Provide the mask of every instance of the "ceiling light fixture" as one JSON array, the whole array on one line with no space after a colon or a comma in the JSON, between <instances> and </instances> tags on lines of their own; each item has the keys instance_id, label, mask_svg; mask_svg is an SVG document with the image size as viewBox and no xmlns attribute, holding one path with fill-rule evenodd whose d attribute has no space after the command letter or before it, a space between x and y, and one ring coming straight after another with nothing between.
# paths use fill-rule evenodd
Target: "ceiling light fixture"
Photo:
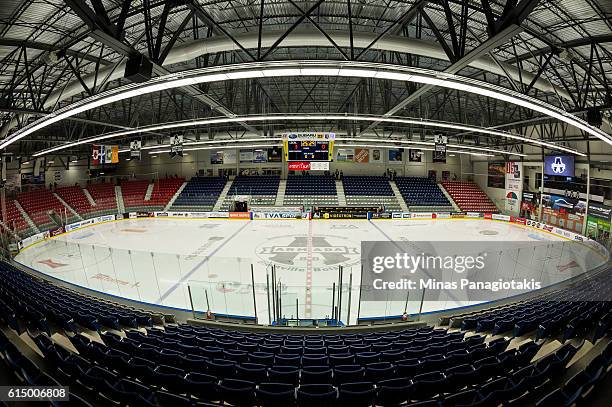
<instances>
[{"instance_id":1,"label":"ceiling light fixture","mask_svg":"<svg viewBox=\"0 0 612 407\"><path fill-rule=\"evenodd\" d=\"M218 66L191 70L157 77L140 84L136 83L123 86L89 97L51 113L10 135L0 145L0 150L22 138L51 124L83 112L121 100L169 89L198 84L230 80L295 76L334 77L350 77L380 79L428 84L472 93L500 100L536 111L569 124L594 136L611 145L612 139L609 135L575 116L555 106L512 90L474 79L432 70L381 63L350 61L268 61Z\"/></svg>"},{"instance_id":2,"label":"ceiling light fixture","mask_svg":"<svg viewBox=\"0 0 612 407\"><path fill-rule=\"evenodd\" d=\"M146 132L198 126L244 122L281 121L297 120L302 121L373 121L447 129L479 133L521 141L556 150L563 151L582 156L586 155L574 149L543 141L529 138L524 136L507 132L476 126L414 118L390 117L370 115L310 114L283 114L279 115L245 116L228 118L222 117L188 120L147 126L137 129L118 131L88 138L54 147L34 153L33 156L41 156L80 145L92 143L108 139L122 137ZM241 141L262 141L262 138L251 138L239 139L230 139L188 142L183 145L202 145ZM159 146L144 146L143 150L159 148ZM384 142L384 140L360 138L360 140L372 140L378 142ZM267 140L281 140L280 136L266 139ZM519 153L504 152L503 154L510 154L523 156ZM457 146L462 147L478 149L482 147ZM412 143L407 140L400 140L407 144ZM416 142L411 142L415 144L425 144Z\"/></svg>"},{"instance_id":3,"label":"ceiling light fixture","mask_svg":"<svg viewBox=\"0 0 612 407\"><path fill-rule=\"evenodd\" d=\"M370 144L354 143L352 144L336 144L337 147L354 147L377 148L389 148L389 145L377 144ZM276 147L280 147L280 144L257 144L255 145L238 145L234 147L230 146L226 147L226 149L241 148L255 148ZM494 157L494 154L479 153L461 150L447 150L447 152L461 154L477 156L481 156ZM183 148L185 149L182 151L193 151L208 150L219 149L219 146L208 146L204 147ZM149 154L154 158L158 156L155 154L169 153L171 149L159 149L161 150L150 151ZM419 148L422 150L433 151L433 148Z\"/></svg>"}]
</instances>

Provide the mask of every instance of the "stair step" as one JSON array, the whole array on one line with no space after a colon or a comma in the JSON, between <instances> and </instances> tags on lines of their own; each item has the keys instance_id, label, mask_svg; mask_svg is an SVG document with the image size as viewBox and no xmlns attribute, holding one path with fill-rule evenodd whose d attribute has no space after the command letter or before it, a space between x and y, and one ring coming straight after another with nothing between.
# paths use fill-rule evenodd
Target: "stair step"
<instances>
[{"instance_id":1,"label":"stair step","mask_svg":"<svg viewBox=\"0 0 612 407\"><path fill-rule=\"evenodd\" d=\"M342 207L346 206L346 198L342 181L340 180L336 180L336 186L338 201L338 206Z\"/></svg>"},{"instance_id":2,"label":"stair step","mask_svg":"<svg viewBox=\"0 0 612 407\"><path fill-rule=\"evenodd\" d=\"M451 196L445 188L440 184L437 185L444 194L452 205L455 212L461 212L460 208L459 207L452 198Z\"/></svg>"},{"instance_id":3,"label":"stair step","mask_svg":"<svg viewBox=\"0 0 612 407\"><path fill-rule=\"evenodd\" d=\"M402 211L404 212L408 212L409 210L408 206L405 201L395 181L389 181L390 185L399 204Z\"/></svg>"},{"instance_id":4,"label":"stair step","mask_svg":"<svg viewBox=\"0 0 612 407\"><path fill-rule=\"evenodd\" d=\"M287 182L286 180L280 180L279 185L278 191L275 203L275 206L283 206L283 202L284 200Z\"/></svg>"},{"instance_id":5,"label":"stair step","mask_svg":"<svg viewBox=\"0 0 612 407\"><path fill-rule=\"evenodd\" d=\"M213 208L213 211L219 211L224 203L228 193L230 189L233 182L233 181L228 180L218 199Z\"/></svg>"},{"instance_id":6,"label":"stair step","mask_svg":"<svg viewBox=\"0 0 612 407\"><path fill-rule=\"evenodd\" d=\"M88 190L84 188L83 191L83 192L87 199L90 204L90 205L95 206L97 205L95 201Z\"/></svg>"},{"instance_id":7,"label":"stair step","mask_svg":"<svg viewBox=\"0 0 612 407\"><path fill-rule=\"evenodd\" d=\"M83 220L82 216L81 215L77 213L77 211L73 208L66 202L56 193L54 191L53 195L75 216L76 216L78 220Z\"/></svg>"},{"instance_id":8,"label":"stair step","mask_svg":"<svg viewBox=\"0 0 612 407\"><path fill-rule=\"evenodd\" d=\"M120 186L118 185L116 186L115 187L115 193L118 212L119 213L125 213L125 207L122 195L122 191Z\"/></svg>"},{"instance_id":9,"label":"stair step","mask_svg":"<svg viewBox=\"0 0 612 407\"><path fill-rule=\"evenodd\" d=\"M148 186L147 190L145 194L144 201L148 201L152 198L151 197L154 187L154 183L150 183Z\"/></svg>"},{"instance_id":10,"label":"stair step","mask_svg":"<svg viewBox=\"0 0 612 407\"><path fill-rule=\"evenodd\" d=\"M30 227L37 233L40 233L40 230L26 212L17 200L15 200L14 203L17 208Z\"/></svg>"},{"instance_id":11,"label":"stair step","mask_svg":"<svg viewBox=\"0 0 612 407\"><path fill-rule=\"evenodd\" d=\"M185 181L179 188L169 201L167 205L164 207L164 211L168 211L174 203L183 190L186 186L187 185L187 181Z\"/></svg>"}]
</instances>

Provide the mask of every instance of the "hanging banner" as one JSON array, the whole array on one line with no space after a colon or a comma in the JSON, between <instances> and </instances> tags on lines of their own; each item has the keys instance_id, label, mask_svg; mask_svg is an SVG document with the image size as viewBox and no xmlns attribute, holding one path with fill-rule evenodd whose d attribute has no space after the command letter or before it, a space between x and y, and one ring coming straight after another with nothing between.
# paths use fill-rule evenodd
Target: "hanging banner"
<instances>
[{"instance_id":1,"label":"hanging banner","mask_svg":"<svg viewBox=\"0 0 612 407\"><path fill-rule=\"evenodd\" d=\"M360 148L356 148L354 154L354 159L353 159L355 163L369 163L369 149Z\"/></svg>"},{"instance_id":2,"label":"hanging banner","mask_svg":"<svg viewBox=\"0 0 612 407\"><path fill-rule=\"evenodd\" d=\"M318 162L312 161L314 162L310 162L310 169L314 171L328 171L329 169L329 163L328 161Z\"/></svg>"},{"instance_id":3,"label":"hanging banner","mask_svg":"<svg viewBox=\"0 0 612 407\"><path fill-rule=\"evenodd\" d=\"M402 149L389 149L388 152L388 160L389 164L402 164L403 158L403 154L404 150Z\"/></svg>"},{"instance_id":4,"label":"hanging banner","mask_svg":"<svg viewBox=\"0 0 612 407\"><path fill-rule=\"evenodd\" d=\"M421 162L422 152L420 149L409 149L409 162Z\"/></svg>"},{"instance_id":5,"label":"hanging banner","mask_svg":"<svg viewBox=\"0 0 612 407\"><path fill-rule=\"evenodd\" d=\"M223 151L223 164L236 164L237 162L237 155L236 150L231 149L233 150L227 150Z\"/></svg>"},{"instance_id":6,"label":"hanging banner","mask_svg":"<svg viewBox=\"0 0 612 407\"><path fill-rule=\"evenodd\" d=\"M433 162L446 163L446 146L448 142L447 136L440 134L435 134L434 137L434 145L433 158Z\"/></svg>"},{"instance_id":7,"label":"hanging banner","mask_svg":"<svg viewBox=\"0 0 612 407\"><path fill-rule=\"evenodd\" d=\"M521 162L507 162L505 169L505 189L506 193L505 200L505 210L515 213L519 213L521 208L521 198L523 182L523 172L522 170L523 166Z\"/></svg>"},{"instance_id":8,"label":"hanging banner","mask_svg":"<svg viewBox=\"0 0 612 407\"><path fill-rule=\"evenodd\" d=\"M268 150L262 149L258 149L253 151L253 162L256 163L266 163L268 160Z\"/></svg>"},{"instance_id":9,"label":"hanging banner","mask_svg":"<svg viewBox=\"0 0 612 407\"><path fill-rule=\"evenodd\" d=\"M249 163L253 162L253 150L242 149L239 151L239 155L240 163Z\"/></svg>"},{"instance_id":10,"label":"hanging banner","mask_svg":"<svg viewBox=\"0 0 612 407\"><path fill-rule=\"evenodd\" d=\"M92 148L92 165L97 166L103 163L105 154L104 151L104 146L100 145L93 145Z\"/></svg>"},{"instance_id":11,"label":"hanging banner","mask_svg":"<svg viewBox=\"0 0 612 407\"><path fill-rule=\"evenodd\" d=\"M293 162L288 162L288 170L293 171L306 171L310 170L315 171L329 171L329 162L324 161L322 162Z\"/></svg>"},{"instance_id":12,"label":"hanging banner","mask_svg":"<svg viewBox=\"0 0 612 407\"><path fill-rule=\"evenodd\" d=\"M130 142L130 158L140 160L141 158L141 150L142 144L141 140L134 140Z\"/></svg>"},{"instance_id":13,"label":"hanging banner","mask_svg":"<svg viewBox=\"0 0 612 407\"><path fill-rule=\"evenodd\" d=\"M382 150L378 149L372 149L371 151L371 155L370 162L375 163L382 163L382 159L383 155Z\"/></svg>"},{"instance_id":14,"label":"hanging banner","mask_svg":"<svg viewBox=\"0 0 612 407\"><path fill-rule=\"evenodd\" d=\"M174 158L174 157L178 156L183 157L183 135L174 135L170 137L171 150L170 148L170 157Z\"/></svg>"},{"instance_id":15,"label":"hanging banner","mask_svg":"<svg viewBox=\"0 0 612 407\"><path fill-rule=\"evenodd\" d=\"M488 162L488 169L487 186L493 188L505 188L505 163L501 162Z\"/></svg>"},{"instance_id":16,"label":"hanging banner","mask_svg":"<svg viewBox=\"0 0 612 407\"><path fill-rule=\"evenodd\" d=\"M107 163L112 163L113 161L113 154L112 147L108 146L105 146L105 155L104 162Z\"/></svg>"},{"instance_id":17,"label":"hanging banner","mask_svg":"<svg viewBox=\"0 0 612 407\"><path fill-rule=\"evenodd\" d=\"M282 160L282 148L278 147L271 147L273 148L268 148L267 153L267 161L270 162L281 162Z\"/></svg>"},{"instance_id":18,"label":"hanging banner","mask_svg":"<svg viewBox=\"0 0 612 407\"><path fill-rule=\"evenodd\" d=\"M115 163L119 163L119 157L118 153L119 149L117 145L110 146L100 145L93 145L92 158L92 165L98 165Z\"/></svg>"},{"instance_id":19,"label":"hanging banner","mask_svg":"<svg viewBox=\"0 0 612 407\"><path fill-rule=\"evenodd\" d=\"M338 149L337 152L337 161L340 162L353 161L354 159L355 154L355 150L351 148L348 148L344 149Z\"/></svg>"},{"instance_id":20,"label":"hanging banner","mask_svg":"<svg viewBox=\"0 0 612 407\"><path fill-rule=\"evenodd\" d=\"M310 170L310 162L299 162L296 161L292 162L288 162L288 170L291 171L303 171Z\"/></svg>"},{"instance_id":21,"label":"hanging banner","mask_svg":"<svg viewBox=\"0 0 612 407\"><path fill-rule=\"evenodd\" d=\"M224 164L224 155L222 151L218 151L220 152L212 152L210 156L210 163L214 165L217 164Z\"/></svg>"}]
</instances>

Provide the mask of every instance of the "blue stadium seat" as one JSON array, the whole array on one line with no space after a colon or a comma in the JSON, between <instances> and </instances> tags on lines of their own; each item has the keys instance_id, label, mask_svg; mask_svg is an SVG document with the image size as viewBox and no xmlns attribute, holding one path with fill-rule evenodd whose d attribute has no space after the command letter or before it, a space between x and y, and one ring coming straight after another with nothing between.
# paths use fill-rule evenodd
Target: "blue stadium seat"
<instances>
[{"instance_id":1,"label":"blue stadium seat","mask_svg":"<svg viewBox=\"0 0 612 407\"><path fill-rule=\"evenodd\" d=\"M214 376L202 373L190 372L185 377L185 389L187 393L202 400L218 400L217 387L218 379Z\"/></svg>"},{"instance_id":2,"label":"blue stadium seat","mask_svg":"<svg viewBox=\"0 0 612 407\"><path fill-rule=\"evenodd\" d=\"M227 182L226 177L193 177L188 182L175 201L172 205L172 210L182 210L189 209L210 210L214 206L225 186Z\"/></svg>"},{"instance_id":3,"label":"blue stadium seat","mask_svg":"<svg viewBox=\"0 0 612 407\"><path fill-rule=\"evenodd\" d=\"M296 394L297 404L300 407L334 407L337 401L337 391L332 385L326 384L307 384L299 387Z\"/></svg>"},{"instance_id":4,"label":"blue stadium seat","mask_svg":"<svg viewBox=\"0 0 612 407\"><path fill-rule=\"evenodd\" d=\"M414 387L409 378L402 377L380 381L377 385L377 390L378 388L375 404L383 406L393 406L401 404L412 398L414 391Z\"/></svg>"},{"instance_id":5,"label":"blue stadium seat","mask_svg":"<svg viewBox=\"0 0 612 407\"><path fill-rule=\"evenodd\" d=\"M260 383L267 380L267 370L265 365L256 363L245 362L237 365L236 368L236 378L249 381L256 383Z\"/></svg>"},{"instance_id":6,"label":"blue stadium seat","mask_svg":"<svg viewBox=\"0 0 612 407\"><path fill-rule=\"evenodd\" d=\"M344 383L359 382L364 380L365 369L359 365L340 365L333 368L334 376L333 374L335 384L340 385Z\"/></svg>"},{"instance_id":7,"label":"blue stadium seat","mask_svg":"<svg viewBox=\"0 0 612 407\"><path fill-rule=\"evenodd\" d=\"M338 404L342 407L369 407L373 405L376 394L376 390L373 383L369 382L357 382L355 383L346 383L338 386Z\"/></svg>"},{"instance_id":8,"label":"blue stadium seat","mask_svg":"<svg viewBox=\"0 0 612 407\"><path fill-rule=\"evenodd\" d=\"M303 384L310 384L331 383L332 375L332 369L327 366L310 366L304 367L301 371L301 378L300 382Z\"/></svg>"},{"instance_id":9,"label":"blue stadium seat","mask_svg":"<svg viewBox=\"0 0 612 407\"><path fill-rule=\"evenodd\" d=\"M293 366L289 366L277 365L279 366L274 366L268 369L268 377L271 382L285 383L289 383L297 386L299 379L299 374L300 372L298 368Z\"/></svg>"},{"instance_id":10,"label":"blue stadium seat","mask_svg":"<svg viewBox=\"0 0 612 407\"><path fill-rule=\"evenodd\" d=\"M295 397L295 388L293 384L287 383L260 383L256 391L256 396L257 400L262 407L290 407L294 406L296 402Z\"/></svg>"},{"instance_id":11,"label":"blue stadium seat","mask_svg":"<svg viewBox=\"0 0 612 407\"><path fill-rule=\"evenodd\" d=\"M256 385L252 382L235 379L222 379L218 385L219 393L221 400L235 406L250 406L254 405L256 400L255 395L255 391Z\"/></svg>"}]
</instances>

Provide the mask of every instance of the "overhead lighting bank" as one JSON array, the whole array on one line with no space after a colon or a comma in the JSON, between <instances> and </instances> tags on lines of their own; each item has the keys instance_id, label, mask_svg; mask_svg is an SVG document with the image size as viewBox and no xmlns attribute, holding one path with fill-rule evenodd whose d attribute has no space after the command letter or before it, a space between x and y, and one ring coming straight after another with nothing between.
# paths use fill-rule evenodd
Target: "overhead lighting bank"
<instances>
[{"instance_id":1,"label":"overhead lighting bank","mask_svg":"<svg viewBox=\"0 0 612 407\"><path fill-rule=\"evenodd\" d=\"M570 153L582 156L586 155L573 149L555 144L525 137L517 134L475 126L415 118L390 117L369 115L313 114L279 114L258 116L222 117L189 120L151 125L129 130L124 130L103 134L64 144L34 153L35 157L45 155L81 145L143 133L164 130L242 122L246 122L317 121L333 122L338 121L362 121L366 122L379 121L387 123L391 123L429 127L440 129L466 131L519 141ZM281 138L261 137L259 138L225 139L212 141L186 142L185 146L246 142L256 142L277 141ZM362 141L388 143L399 145L405 144L418 145L433 145L433 142L393 139L371 138L358 137L345 139L345 141L362 142ZM479 150L502 154L507 154L517 156L526 156L525 154L463 144L459 145L450 144L449 146L474 150ZM143 147L143 149L163 148L164 145Z\"/></svg>"},{"instance_id":2,"label":"overhead lighting bank","mask_svg":"<svg viewBox=\"0 0 612 407\"><path fill-rule=\"evenodd\" d=\"M270 61L218 66L187 71L154 78L147 82L139 84L135 83L123 86L89 97L51 113L10 135L0 145L0 150L39 130L64 119L115 102L164 90L199 84L231 80L299 76L368 78L408 82L432 85L476 94L503 101L538 112L573 126L611 145L612 139L609 135L566 111L539 100L502 87L464 77L431 70L387 64L347 61ZM237 118L222 118L227 121ZM555 145L554 149L561 149ZM388 118L398 120L401 118Z\"/></svg>"}]
</instances>

